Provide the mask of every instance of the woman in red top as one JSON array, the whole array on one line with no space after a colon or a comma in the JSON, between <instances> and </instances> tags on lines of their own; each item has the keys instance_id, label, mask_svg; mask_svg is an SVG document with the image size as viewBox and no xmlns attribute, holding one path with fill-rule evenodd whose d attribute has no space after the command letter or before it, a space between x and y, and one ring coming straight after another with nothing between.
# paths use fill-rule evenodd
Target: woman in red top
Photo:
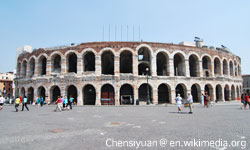
<instances>
[{"instance_id":1,"label":"woman in red top","mask_svg":"<svg viewBox=\"0 0 250 150\"><path fill-rule=\"evenodd\" d=\"M250 105L249 98L248 94L245 94L244 98L245 102L244 108L247 109L246 107L248 103L249 106L249 110L250 109Z\"/></svg>"}]
</instances>

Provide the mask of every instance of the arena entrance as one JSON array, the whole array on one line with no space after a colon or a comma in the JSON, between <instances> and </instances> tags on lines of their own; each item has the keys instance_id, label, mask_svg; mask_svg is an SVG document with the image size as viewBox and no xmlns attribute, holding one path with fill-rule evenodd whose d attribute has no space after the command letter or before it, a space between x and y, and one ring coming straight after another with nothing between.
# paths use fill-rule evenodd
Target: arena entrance
<instances>
[{"instance_id":1,"label":"arena entrance","mask_svg":"<svg viewBox=\"0 0 250 150\"><path fill-rule=\"evenodd\" d=\"M84 60L83 61L84 63L83 68L84 66L83 71L86 72L91 71L95 71L95 54L92 52L87 52L87 54L85 54L83 58Z\"/></svg>"},{"instance_id":2,"label":"arena entrance","mask_svg":"<svg viewBox=\"0 0 250 150\"><path fill-rule=\"evenodd\" d=\"M148 89L149 92L149 100L152 104L152 89L150 85L145 83L143 84L139 87L139 101L142 102L147 102L147 87L149 90Z\"/></svg>"},{"instance_id":3,"label":"arena entrance","mask_svg":"<svg viewBox=\"0 0 250 150\"><path fill-rule=\"evenodd\" d=\"M206 87L204 89L206 94L207 91L207 93L210 97L210 101L213 101L213 89L211 85L210 84L208 84L204 86Z\"/></svg>"},{"instance_id":4,"label":"arena entrance","mask_svg":"<svg viewBox=\"0 0 250 150\"><path fill-rule=\"evenodd\" d=\"M228 85L227 84L224 88L224 97L225 101L229 101L230 100L229 96L230 98L230 90Z\"/></svg>"},{"instance_id":5,"label":"arena entrance","mask_svg":"<svg viewBox=\"0 0 250 150\"><path fill-rule=\"evenodd\" d=\"M51 94L51 103L57 102L56 101L58 98L58 96L61 96L61 92L59 87L57 86L53 86L55 87L52 87L50 92Z\"/></svg>"},{"instance_id":6,"label":"arena entrance","mask_svg":"<svg viewBox=\"0 0 250 150\"><path fill-rule=\"evenodd\" d=\"M128 84L124 84L120 89L120 104L123 105L133 105L134 103L134 99L133 88L132 86Z\"/></svg>"},{"instance_id":7,"label":"arena entrance","mask_svg":"<svg viewBox=\"0 0 250 150\"><path fill-rule=\"evenodd\" d=\"M27 97L29 105L30 104L32 104L34 100L34 91L33 87L30 87L28 90L28 96Z\"/></svg>"},{"instance_id":8,"label":"arena entrance","mask_svg":"<svg viewBox=\"0 0 250 150\"><path fill-rule=\"evenodd\" d=\"M191 88L191 94L193 97L193 101L194 103L198 103L201 102L201 89L199 85L197 84L193 84Z\"/></svg>"},{"instance_id":9,"label":"arena entrance","mask_svg":"<svg viewBox=\"0 0 250 150\"><path fill-rule=\"evenodd\" d=\"M101 91L101 105L115 105L114 93L114 89L112 85L108 84L106 84L102 86Z\"/></svg>"},{"instance_id":10,"label":"arena entrance","mask_svg":"<svg viewBox=\"0 0 250 150\"><path fill-rule=\"evenodd\" d=\"M199 70L199 60L197 56L193 55L192 54L189 58L189 63L190 77L198 77L199 75L198 76Z\"/></svg>"},{"instance_id":11,"label":"arena entrance","mask_svg":"<svg viewBox=\"0 0 250 150\"><path fill-rule=\"evenodd\" d=\"M165 84L161 84L160 86L159 84L158 91L158 104L170 103L170 94L171 96L170 91L170 87L169 86Z\"/></svg>"},{"instance_id":12,"label":"arena entrance","mask_svg":"<svg viewBox=\"0 0 250 150\"><path fill-rule=\"evenodd\" d=\"M46 57L42 56L39 60L39 67L40 73L38 74L42 75L46 75L47 61Z\"/></svg>"},{"instance_id":13,"label":"arena entrance","mask_svg":"<svg viewBox=\"0 0 250 150\"><path fill-rule=\"evenodd\" d=\"M185 59L183 55L178 53L179 54L175 54L174 57L174 75L177 76L185 76L185 71L186 73L185 66Z\"/></svg>"},{"instance_id":14,"label":"arena entrance","mask_svg":"<svg viewBox=\"0 0 250 150\"><path fill-rule=\"evenodd\" d=\"M204 56L202 59L203 74L204 77L210 77L211 75L211 61L209 57L208 56Z\"/></svg>"},{"instance_id":15,"label":"arena entrance","mask_svg":"<svg viewBox=\"0 0 250 150\"><path fill-rule=\"evenodd\" d=\"M73 85L72 85L68 87L67 92L67 98L70 99L68 98L73 97L74 98L73 103L73 104L77 104L78 101L77 100L78 95L77 92L77 88Z\"/></svg>"},{"instance_id":16,"label":"arena entrance","mask_svg":"<svg viewBox=\"0 0 250 150\"><path fill-rule=\"evenodd\" d=\"M96 101L96 91L94 87L92 85L88 84L89 85L84 86L83 91L83 101L84 105L95 105Z\"/></svg>"},{"instance_id":17,"label":"arena entrance","mask_svg":"<svg viewBox=\"0 0 250 150\"><path fill-rule=\"evenodd\" d=\"M41 87L38 88L38 95L39 97L43 97L44 102L46 100L46 96L45 92L46 92L45 88L41 86Z\"/></svg>"},{"instance_id":18,"label":"arena entrance","mask_svg":"<svg viewBox=\"0 0 250 150\"><path fill-rule=\"evenodd\" d=\"M169 72L168 69L168 59L169 61L167 54L166 54L162 52L161 52L157 54L157 75L160 76L166 76L170 75L167 73Z\"/></svg>"},{"instance_id":19,"label":"arena entrance","mask_svg":"<svg viewBox=\"0 0 250 150\"><path fill-rule=\"evenodd\" d=\"M236 93L234 85L232 85L231 88L231 100L235 100L236 99L235 94Z\"/></svg>"},{"instance_id":20,"label":"arena entrance","mask_svg":"<svg viewBox=\"0 0 250 150\"><path fill-rule=\"evenodd\" d=\"M217 85L216 88L216 101L222 101L222 87L219 85Z\"/></svg>"},{"instance_id":21,"label":"arena entrance","mask_svg":"<svg viewBox=\"0 0 250 150\"><path fill-rule=\"evenodd\" d=\"M183 84L178 84L175 89L176 93L176 98L179 93L180 95L184 100L187 96L186 90L187 92L185 85Z\"/></svg>"}]
</instances>

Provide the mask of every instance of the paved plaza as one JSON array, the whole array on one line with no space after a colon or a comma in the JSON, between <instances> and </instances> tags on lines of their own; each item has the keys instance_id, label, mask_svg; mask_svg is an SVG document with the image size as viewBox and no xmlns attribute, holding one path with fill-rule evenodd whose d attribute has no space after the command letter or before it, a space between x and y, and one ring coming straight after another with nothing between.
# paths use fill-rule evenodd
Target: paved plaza
<instances>
[{"instance_id":1,"label":"paved plaza","mask_svg":"<svg viewBox=\"0 0 250 150\"><path fill-rule=\"evenodd\" d=\"M250 110L244 110L240 109L240 102L226 102L217 104L210 108L204 108L199 104L194 105L194 114L188 114L189 108L183 108L182 114L176 113L177 109L174 105L148 106L90 106L73 107L73 110L60 112L54 112L55 106L47 106L40 108L29 105L31 111L25 111L16 113L14 107L6 105L0 112L0 136L0 150L84 150L121 149L184 149L222 149L242 149L240 148L250 149L249 138L250 140ZM184 145L186 141L193 142L193 145ZM204 141L210 142L210 147L206 146ZM217 144L211 144L214 140ZM228 146L224 143L227 142Z\"/></svg>"}]
</instances>

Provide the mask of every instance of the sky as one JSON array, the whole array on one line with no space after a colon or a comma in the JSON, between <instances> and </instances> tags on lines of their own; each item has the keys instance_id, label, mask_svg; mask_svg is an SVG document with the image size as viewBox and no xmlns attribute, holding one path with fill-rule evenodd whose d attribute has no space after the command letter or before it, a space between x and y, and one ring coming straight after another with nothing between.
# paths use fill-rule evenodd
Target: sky
<instances>
[{"instance_id":1,"label":"sky","mask_svg":"<svg viewBox=\"0 0 250 150\"><path fill-rule=\"evenodd\" d=\"M13 71L16 66L16 49L25 45L30 45L34 48L55 47L53 46L68 45L71 43L78 43L98 41L136 41L141 40L151 42L159 42L168 43L172 42L176 44L183 41L188 41L192 42L196 36L202 38L206 45L218 47L224 45L229 48L232 53L241 57L242 65L242 74L250 74L250 67L247 66L250 62L249 52L250 50L250 0L150 0L22 0L0 0L0 72L4 72Z\"/></svg>"}]
</instances>

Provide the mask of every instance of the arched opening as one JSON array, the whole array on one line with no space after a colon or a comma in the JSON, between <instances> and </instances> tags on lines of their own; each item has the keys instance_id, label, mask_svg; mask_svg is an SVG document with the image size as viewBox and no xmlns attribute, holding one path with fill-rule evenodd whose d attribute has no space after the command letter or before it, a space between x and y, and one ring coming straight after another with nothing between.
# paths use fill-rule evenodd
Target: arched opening
<instances>
[{"instance_id":1,"label":"arched opening","mask_svg":"<svg viewBox=\"0 0 250 150\"><path fill-rule=\"evenodd\" d=\"M26 103L32 104L35 99L34 98L34 91L33 87L30 87L28 90L28 95L27 96L28 102Z\"/></svg>"},{"instance_id":2,"label":"arched opening","mask_svg":"<svg viewBox=\"0 0 250 150\"><path fill-rule=\"evenodd\" d=\"M210 77L211 75L211 61L209 57L208 56L204 56L202 59L202 61L203 73L205 77Z\"/></svg>"},{"instance_id":3,"label":"arched opening","mask_svg":"<svg viewBox=\"0 0 250 150\"><path fill-rule=\"evenodd\" d=\"M39 93L37 93L39 97L43 97L44 102L46 100L46 96L45 92L46 92L45 88L41 86L42 87L39 87L37 91Z\"/></svg>"},{"instance_id":4,"label":"arched opening","mask_svg":"<svg viewBox=\"0 0 250 150\"><path fill-rule=\"evenodd\" d=\"M57 54L53 56L52 59L52 72L57 73L61 73L61 56Z\"/></svg>"},{"instance_id":5,"label":"arched opening","mask_svg":"<svg viewBox=\"0 0 250 150\"><path fill-rule=\"evenodd\" d=\"M18 63L17 66L17 76L19 76L20 78L21 74L21 63Z\"/></svg>"},{"instance_id":6,"label":"arched opening","mask_svg":"<svg viewBox=\"0 0 250 150\"><path fill-rule=\"evenodd\" d=\"M83 67L84 72L93 71L94 73L95 69L95 54L92 52L88 52L84 55L83 60L84 64L83 66L84 68Z\"/></svg>"},{"instance_id":7,"label":"arched opening","mask_svg":"<svg viewBox=\"0 0 250 150\"><path fill-rule=\"evenodd\" d=\"M39 59L38 63L39 75L46 75L47 60L47 58L45 56L41 56Z\"/></svg>"},{"instance_id":8,"label":"arched opening","mask_svg":"<svg viewBox=\"0 0 250 150\"><path fill-rule=\"evenodd\" d=\"M145 83L143 84L139 87L139 101L142 102L147 102L148 97L149 99L149 100L152 104L152 89L150 85Z\"/></svg>"},{"instance_id":9,"label":"arched opening","mask_svg":"<svg viewBox=\"0 0 250 150\"><path fill-rule=\"evenodd\" d=\"M132 73L132 67L133 69L132 64L133 64L132 57L132 53L129 51L123 51L120 55L120 73Z\"/></svg>"},{"instance_id":10,"label":"arched opening","mask_svg":"<svg viewBox=\"0 0 250 150\"><path fill-rule=\"evenodd\" d=\"M151 54L148 48L144 47L143 47L139 49L138 52L138 71L139 75L143 75L147 74L147 72L146 68L148 68L148 74L151 75Z\"/></svg>"},{"instance_id":11,"label":"arched opening","mask_svg":"<svg viewBox=\"0 0 250 150\"><path fill-rule=\"evenodd\" d=\"M230 66L230 76L233 76L234 73L233 68L233 64L231 60L229 64Z\"/></svg>"},{"instance_id":12,"label":"arched opening","mask_svg":"<svg viewBox=\"0 0 250 150\"><path fill-rule=\"evenodd\" d=\"M176 97L179 93L181 97L185 99L187 96L187 89L185 85L183 84L178 84L175 89L176 95Z\"/></svg>"},{"instance_id":13,"label":"arched opening","mask_svg":"<svg viewBox=\"0 0 250 150\"><path fill-rule=\"evenodd\" d=\"M29 77L32 77L34 75L35 71L35 59L33 58L32 57L29 63L29 69L30 73L29 71Z\"/></svg>"},{"instance_id":14,"label":"arched opening","mask_svg":"<svg viewBox=\"0 0 250 150\"><path fill-rule=\"evenodd\" d=\"M199 60L197 56L193 55L192 54L189 58L189 63L190 77L198 77L199 75Z\"/></svg>"},{"instance_id":15,"label":"arched opening","mask_svg":"<svg viewBox=\"0 0 250 150\"><path fill-rule=\"evenodd\" d=\"M68 70L67 68L68 73L74 72L72 73L77 73L77 55L74 53L70 53L67 57L67 64Z\"/></svg>"},{"instance_id":16,"label":"arched opening","mask_svg":"<svg viewBox=\"0 0 250 150\"><path fill-rule=\"evenodd\" d=\"M228 75L228 65L226 60L224 58L223 63L223 73L224 75Z\"/></svg>"},{"instance_id":17,"label":"arched opening","mask_svg":"<svg viewBox=\"0 0 250 150\"><path fill-rule=\"evenodd\" d=\"M222 101L222 97L223 99L222 94L222 89L221 85L217 85L216 88L216 101Z\"/></svg>"},{"instance_id":18,"label":"arched opening","mask_svg":"<svg viewBox=\"0 0 250 150\"><path fill-rule=\"evenodd\" d=\"M239 64L238 67L238 76L241 76L241 68Z\"/></svg>"},{"instance_id":19,"label":"arched opening","mask_svg":"<svg viewBox=\"0 0 250 150\"><path fill-rule=\"evenodd\" d=\"M230 90L228 85L227 84L224 88L224 97L225 101L229 101L230 99Z\"/></svg>"},{"instance_id":20,"label":"arched opening","mask_svg":"<svg viewBox=\"0 0 250 150\"><path fill-rule=\"evenodd\" d=\"M77 92L78 94L77 89L74 85L72 85L68 87L67 90L67 98L69 99L71 97L75 98L73 100L73 104L77 104L78 101L77 100L78 95Z\"/></svg>"},{"instance_id":21,"label":"arched opening","mask_svg":"<svg viewBox=\"0 0 250 150\"><path fill-rule=\"evenodd\" d=\"M205 93L207 93L210 97L210 101L214 101L213 97L214 99L213 94L213 88L210 84L206 84L204 89Z\"/></svg>"},{"instance_id":22,"label":"arched opening","mask_svg":"<svg viewBox=\"0 0 250 150\"><path fill-rule=\"evenodd\" d=\"M120 91L120 104L134 104L134 99L133 88L132 86L128 84L125 84L121 86Z\"/></svg>"},{"instance_id":23,"label":"arched opening","mask_svg":"<svg viewBox=\"0 0 250 150\"><path fill-rule=\"evenodd\" d=\"M193 102L197 103L200 102L201 102L201 89L199 85L197 84L193 84L191 87L191 94L193 97Z\"/></svg>"},{"instance_id":24,"label":"arched opening","mask_svg":"<svg viewBox=\"0 0 250 150\"><path fill-rule=\"evenodd\" d=\"M109 105L114 105L115 103L115 95L113 86L109 84L106 84L102 86L101 91L101 104L103 105L107 104L106 105L108 104Z\"/></svg>"},{"instance_id":25,"label":"arched opening","mask_svg":"<svg viewBox=\"0 0 250 150\"><path fill-rule=\"evenodd\" d=\"M186 73L185 66L185 60L183 55L178 53L179 54L175 54L174 59L174 72L175 76L185 76L185 71Z\"/></svg>"},{"instance_id":26,"label":"arched opening","mask_svg":"<svg viewBox=\"0 0 250 150\"><path fill-rule=\"evenodd\" d=\"M140 63L138 66L139 75L147 75L147 73L150 77L151 75L150 67L148 63Z\"/></svg>"},{"instance_id":27,"label":"arched opening","mask_svg":"<svg viewBox=\"0 0 250 150\"><path fill-rule=\"evenodd\" d=\"M59 87L57 86L53 86L51 89L50 94L51 92L51 103L57 102L56 101L58 98L58 96L61 96L61 92Z\"/></svg>"},{"instance_id":28,"label":"arched opening","mask_svg":"<svg viewBox=\"0 0 250 150\"><path fill-rule=\"evenodd\" d=\"M21 95L19 95L23 98L25 95L26 97L25 88L23 88L25 87L21 88Z\"/></svg>"},{"instance_id":29,"label":"arched opening","mask_svg":"<svg viewBox=\"0 0 250 150\"><path fill-rule=\"evenodd\" d=\"M241 98L240 97L240 93L238 85L236 88L237 95L237 99Z\"/></svg>"},{"instance_id":30,"label":"arched opening","mask_svg":"<svg viewBox=\"0 0 250 150\"><path fill-rule=\"evenodd\" d=\"M101 57L102 67L102 74L109 75L114 75L114 57L113 53L109 51L105 51L105 53L104 51Z\"/></svg>"},{"instance_id":31,"label":"arched opening","mask_svg":"<svg viewBox=\"0 0 250 150\"><path fill-rule=\"evenodd\" d=\"M217 75L221 75L221 64L219 59L217 58L215 58L214 61L214 74Z\"/></svg>"},{"instance_id":32,"label":"arched opening","mask_svg":"<svg viewBox=\"0 0 250 150\"><path fill-rule=\"evenodd\" d=\"M162 52L161 52L157 54L157 75L160 76L169 76L169 66L168 68L169 59L167 55L168 54L166 54Z\"/></svg>"},{"instance_id":33,"label":"arched opening","mask_svg":"<svg viewBox=\"0 0 250 150\"><path fill-rule=\"evenodd\" d=\"M26 77L27 73L27 61L23 61L22 66L22 68L21 73L22 71L21 75L22 73L22 77Z\"/></svg>"},{"instance_id":34,"label":"arched opening","mask_svg":"<svg viewBox=\"0 0 250 150\"><path fill-rule=\"evenodd\" d=\"M235 93L235 86L233 84L231 87L231 100L236 100Z\"/></svg>"},{"instance_id":35,"label":"arched opening","mask_svg":"<svg viewBox=\"0 0 250 150\"><path fill-rule=\"evenodd\" d=\"M169 86L165 84L161 84L160 86L159 84L158 91L158 104L169 103L170 103L170 99L171 99L170 97L171 93L170 93L171 91Z\"/></svg>"},{"instance_id":36,"label":"arched opening","mask_svg":"<svg viewBox=\"0 0 250 150\"><path fill-rule=\"evenodd\" d=\"M84 105L95 105L96 101L96 91L94 87L95 86L93 86L89 84L85 86L84 85L83 92L83 101Z\"/></svg>"}]
</instances>

